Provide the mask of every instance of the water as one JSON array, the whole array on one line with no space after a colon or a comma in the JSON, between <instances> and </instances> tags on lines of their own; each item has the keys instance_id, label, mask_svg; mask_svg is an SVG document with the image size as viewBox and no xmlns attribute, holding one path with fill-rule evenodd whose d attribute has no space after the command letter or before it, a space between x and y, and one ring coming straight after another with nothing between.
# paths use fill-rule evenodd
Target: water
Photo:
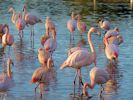
<instances>
[{"instance_id":1,"label":"water","mask_svg":"<svg viewBox=\"0 0 133 100\"><path fill-rule=\"evenodd\" d=\"M71 69L64 69L62 72L59 68L60 66L67 57L67 51L69 47L69 32L66 27L66 23L70 17L70 11L74 11L81 14L83 16L83 20L87 23L88 30L92 26L97 26L97 21L100 17L111 21L111 26L112 28L116 26L120 28L121 34L124 38L124 43L120 47L120 54L118 62L117 67L112 75L112 81L105 85L105 90L102 97L106 100L133 100L133 94L132 96L133 91L132 86L133 88L132 79L133 74L132 71L132 65L133 56L132 58L133 52L132 54L133 45L132 47L133 41L132 37L133 25L133 14L131 8L130 3L106 3L96 2L94 3L90 1L86 0L83 1L81 0L74 1L70 0L28 0L30 1L22 0L8 0L0 1L0 23L6 23L9 25L10 31L14 36L15 42L11 51L12 53L12 57L16 67L12 67L14 80L15 82L15 86L5 93L1 93L1 100L34 100L34 88L36 85L30 83L31 78L32 74L40 65L37 58L37 50L41 47L40 40L41 35L45 32L44 24L38 24L34 26L35 34L35 48L33 51L30 46L30 30L26 27L24 31L24 39L21 45L18 32L14 26L11 21L11 15L8 11L9 6L13 6L18 12L21 11L24 3L28 4L28 11L32 12L45 21L46 16L50 16L54 22L56 26L57 30L57 38L58 46L56 50L53 55L55 66L52 72L54 76L52 80L50 80L49 84L46 88L47 91L43 93L43 100L69 100L73 99L72 92L73 94L73 81L75 74L75 70L70 68ZM97 65L102 68L108 68L109 65L107 61L106 57L103 52L99 52L99 47L102 43L102 37L98 37L93 34L93 42L95 46L97 54ZM91 100L100 100L99 95L100 88L97 84L93 90L89 90L89 94L92 96ZM89 71L94 65L89 66L91 67L83 67L82 72L83 82L89 82ZM75 39L74 44L78 43L81 39L77 30L75 33ZM1 73L3 70L3 61L1 53L0 62L1 67L0 69ZM87 32L83 36L84 40L87 41ZM38 100L39 100L39 93L37 90L37 96ZM84 46L89 49L88 43ZM102 29L101 32L105 32Z\"/></svg>"}]
</instances>

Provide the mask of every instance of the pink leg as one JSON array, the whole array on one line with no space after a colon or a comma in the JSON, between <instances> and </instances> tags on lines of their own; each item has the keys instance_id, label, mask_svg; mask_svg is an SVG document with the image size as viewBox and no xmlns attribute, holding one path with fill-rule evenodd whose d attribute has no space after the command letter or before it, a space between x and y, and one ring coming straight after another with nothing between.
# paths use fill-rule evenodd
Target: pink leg
<instances>
[{"instance_id":1,"label":"pink leg","mask_svg":"<svg viewBox=\"0 0 133 100\"><path fill-rule=\"evenodd\" d=\"M74 79L74 83L73 81L74 85L74 98L75 96L75 91L76 83L76 79L78 74L78 70L76 70L75 78Z\"/></svg>"},{"instance_id":2,"label":"pink leg","mask_svg":"<svg viewBox=\"0 0 133 100\"><path fill-rule=\"evenodd\" d=\"M36 90L38 87L40 83L38 84L37 85L35 88L34 93L34 100L36 100Z\"/></svg>"}]
</instances>

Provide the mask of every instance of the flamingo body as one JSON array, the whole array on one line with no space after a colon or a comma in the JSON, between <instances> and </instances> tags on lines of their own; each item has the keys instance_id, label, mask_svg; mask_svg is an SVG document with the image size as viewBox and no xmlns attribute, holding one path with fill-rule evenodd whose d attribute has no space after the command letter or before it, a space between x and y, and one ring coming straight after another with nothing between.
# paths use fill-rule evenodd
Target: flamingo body
<instances>
[{"instance_id":1,"label":"flamingo body","mask_svg":"<svg viewBox=\"0 0 133 100\"><path fill-rule=\"evenodd\" d=\"M51 52L55 51L56 47L57 49L57 44L56 39L53 39L49 38L49 40L48 38L44 44L44 48L46 51L50 51Z\"/></svg>"}]
</instances>

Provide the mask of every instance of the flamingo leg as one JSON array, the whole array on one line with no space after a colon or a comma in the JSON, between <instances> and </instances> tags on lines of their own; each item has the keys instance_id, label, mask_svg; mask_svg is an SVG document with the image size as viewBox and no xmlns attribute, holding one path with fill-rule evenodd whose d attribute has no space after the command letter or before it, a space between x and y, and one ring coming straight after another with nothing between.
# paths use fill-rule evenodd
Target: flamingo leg
<instances>
[{"instance_id":1,"label":"flamingo leg","mask_svg":"<svg viewBox=\"0 0 133 100\"><path fill-rule=\"evenodd\" d=\"M102 85L101 83L100 95L100 100L103 100L103 98L102 94L104 90L103 86Z\"/></svg>"},{"instance_id":2,"label":"flamingo leg","mask_svg":"<svg viewBox=\"0 0 133 100\"><path fill-rule=\"evenodd\" d=\"M38 87L40 83L39 82L35 88L34 93L34 100L36 100L36 90Z\"/></svg>"},{"instance_id":3,"label":"flamingo leg","mask_svg":"<svg viewBox=\"0 0 133 100\"><path fill-rule=\"evenodd\" d=\"M73 84L74 84L74 98L75 96L75 91L76 83L76 79L78 74L78 70L76 70L76 72Z\"/></svg>"},{"instance_id":4,"label":"flamingo leg","mask_svg":"<svg viewBox=\"0 0 133 100\"><path fill-rule=\"evenodd\" d=\"M79 82L79 96L80 94L81 85L83 85L81 74L81 70L79 68L78 70Z\"/></svg>"},{"instance_id":5,"label":"flamingo leg","mask_svg":"<svg viewBox=\"0 0 133 100\"><path fill-rule=\"evenodd\" d=\"M32 43L34 49L34 25L33 28L32 39L33 45Z\"/></svg>"},{"instance_id":6,"label":"flamingo leg","mask_svg":"<svg viewBox=\"0 0 133 100\"><path fill-rule=\"evenodd\" d=\"M42 100L42 99L43 93L42 95L43 92L44 84L43 81L40 85L40 100Z\"/></svg>"}]
</instances>

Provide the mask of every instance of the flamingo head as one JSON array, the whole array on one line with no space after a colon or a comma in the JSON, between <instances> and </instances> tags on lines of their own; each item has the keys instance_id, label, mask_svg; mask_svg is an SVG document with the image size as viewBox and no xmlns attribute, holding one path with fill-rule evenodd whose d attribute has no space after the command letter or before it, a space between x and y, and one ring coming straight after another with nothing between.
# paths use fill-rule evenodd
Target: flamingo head
<instances>
[{"instance_id":1,"label":"flamingo head","mask_svg":"<svg viewBox=\"0 0 133 100\"><path fill-rule=\"evenodd\" d=\"M71 14L71 17L73 20L75 15L73 11Z\"/></svg>"},{"instance_id":2,"label":"flamingo head","mask_svg":"<svg viewBox=\"0 0 133 100\"><path fill-rule=\"evenodd\" d=\"M118 27L116 27L113 29L117 32L121 32L120 31Z\"/></svg>"},{"instance_id":3,"label":"flamingo head","mask_svg":"<svg viewBox=\"0 0 133 100\"><path fill-rule=\"evenodd\" d=\"M98 33L96 34L100 36L101 35L99 31L94 27L91 27L89 30L90 33L95 32L93 33Z\"/></svg>"},{"instance_id":4,"label":"flamingo head","mask_svg":"<svg viewBox=\"0 0 133 100\"><path fill-rule=\"evenodd\" d=\"M113 53L113 57L114 59L118 58L118 53L116 52Z\"/></svg>"},{"instance_id":5,"label":"flamingo head","mask_svg":"<svg viewBox=\"0 0 133 100\"><path fill-rule=\"evenodd\" d=\"M84 93L81 93L87 97L89 97L89 95L87 89L87 88L89 84L87 82L85 84L84 82L83 90L82 92Z\"/></svg>"},{"instance_id":6,"label":"flamingo head","mask_svg":"<svg viewBox=\"0 0 133 100\"><path fill-rule=\"evenodd\" d=\"M24 4L23 9L24 12L27 6L26 5L26 4Z\"/></svg>"},{"instance_id":7,"label":"flamingo head","mask_svg":"<svg viewBox=\"0 0 133 100\"><path fill-rule=\"evenodd\" d=\"M12 8L11 6L8 11L9 12L13 12L14 10L13 6Z\"/></svg>"},{"instance_id":8,"label":"flamingo head","mask_svg":"<svg viewBox=\"0 0 133 100\"><path fill-rule=\"evenodd\" d=\"M74 17L78 20L82 19L81 18L81 15L79 14Z\"/></svg>"}]
</instances>

